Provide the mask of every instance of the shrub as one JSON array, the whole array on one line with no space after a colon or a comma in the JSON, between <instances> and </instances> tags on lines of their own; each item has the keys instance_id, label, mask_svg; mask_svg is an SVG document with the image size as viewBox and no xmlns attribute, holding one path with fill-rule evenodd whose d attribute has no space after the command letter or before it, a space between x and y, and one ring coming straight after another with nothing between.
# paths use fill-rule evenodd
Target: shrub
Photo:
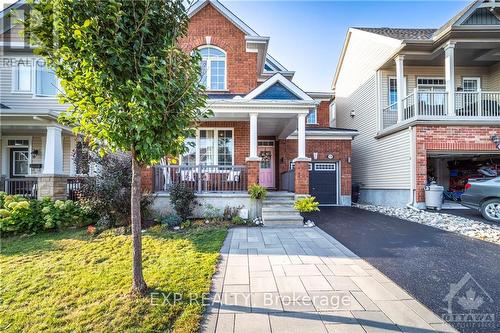
<instances>
[{"instance_id":1,"label":"shrub","mask_svg":"<svg viewBox=\"0 0 500 333\"><path fill-rule=\"evenodd\" d=\"M168 227L172 228L173 227L178 226L181 224L182 220L178 215L173 214L169 214L161 218L161 224Z\"/></svg>"},{"instance_id":2,"label":"shrub","mask_svg":"<svg viewBox=\"0 0 500 333\"><path fill-rule=\"evenodd\" d=\"M130 225L130 216L131 180L132 175L131 164L131 156L127 153L119 153L109 154L102 157L94 151L86 151L83 155L87 158L76 160L76 163L83 163L76 169L89 171L84 165L89 163L95 167L92 168L99 171L94 175L82 178L80 190L81 204L93 212L98 220L104 220L108 221L109 227ZM141 214L144 219L149 216L149 208L151 207L154 197L151 193L144 193L141 202Z\"/></svg>"},{"instance_id":3,"label":"shrub","mask_svg":"<svg viewBox=\"0 0 500 333\"><path fill-rule=\"evenodd\" d=\"M63 201L61 200L53 201L49 198L45 198L41 200L27 200L26 198L16 195L7 195L3 192L0 192L0 232L11 233L29 233L38 232L44 230L56 230L76 226L86 226L90 221L88 212L77 203L70 200Z\"/></svg>"},{"instance_id":4,"label":"shrub","mask_svg":"<svg viewBox=\"0 0 500 333\"><path fill-rule=\"evenodd\" d=\"M224 209L224 211L223 216L224 220L230 221L235 217L239 217L239 213L243 206L239 206L235 207L226 206Z\"/></svg>"},{"instance_id":5,"label":"shrub","mask_svg":"<svg viewBox=\"0 0 500 333\"><path fill-rule=\"evenodd\" d=\"M248 192L250 195L250 196L252 199L261 200L265 199L267 195L267 189L264 187L260 185L256 184L252 184L248 190Z\"/></svg>"},{"instance_id":6,"label":"shrub","mask_svg":"<svg viewBox=\"0 0 500 333\"><path fill-rule=\"evenodd\" d=\"M248 222L239 216L234 216L231 220L233 224L238 225L244 225Z\"/></svg>"},{"instance_id":7,"label":"shrub","mask_svg":"<svg viewBox=\"0 0 500 333\"><path fill-rule=\"evenodd\" d=\"M223 215L222 210L210 204L208 204L204 206L204 208L203 217L208 220L216 221L220 221L223 219Z\"/></svg>"},{"instance_id":8,"label":"shrub","mask_svg":"<svg viewBox=\"0 0 500 333\"><path fill-rule=\"evenodd\" d=\"M183 220L185 220L192 215L195 202L196 204L194 190L181 183L177 183L172 186L170 192L170 201L175 211L179 217Z\"/></svg>"},{"instance_id":9,"label":"shrub","mask_svg":"<svg viewBox=\"0 0 500 333\"><path fill-rule=\"evenodd\" d=\"M294 208L300 212L303 213L308 212L319 211L318 207L319 203L315 201L315 197L311 196L307 197L305 197L297 199L294 204Z\"/></svg>"}]
</instances>

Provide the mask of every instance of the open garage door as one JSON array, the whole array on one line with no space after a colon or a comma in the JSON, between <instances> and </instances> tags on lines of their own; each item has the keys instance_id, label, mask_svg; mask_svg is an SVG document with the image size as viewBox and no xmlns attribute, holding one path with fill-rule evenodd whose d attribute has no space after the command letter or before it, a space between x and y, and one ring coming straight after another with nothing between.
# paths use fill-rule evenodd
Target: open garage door
<instances>
[{"instance_id":1,"label":"open garage door","mask_svg":"<svg viewBox=\"0 0 500 333\"><path fill-rule=\"evenodd\" d=\"M334 205L338 204L338 162L313 162L311 166L309 177L310 195L315 196L317 201L322 205Z\"/></svg>"}]
</instances>

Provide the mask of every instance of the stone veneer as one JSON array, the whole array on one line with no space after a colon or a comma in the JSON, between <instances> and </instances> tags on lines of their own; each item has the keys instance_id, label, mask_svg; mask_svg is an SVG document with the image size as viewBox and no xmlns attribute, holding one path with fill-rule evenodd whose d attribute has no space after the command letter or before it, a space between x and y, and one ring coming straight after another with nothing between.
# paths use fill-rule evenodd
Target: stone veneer
<instances>
[{"instance_id":1,"label":"stone veneer","mask_svg":"<svg viewBox=\"0 0 500 333\"><path fill-rule=\"evenodd\" d=\"M37 196L39 200L45 197L49 197L55 200L62 200L67 199L67 183L68 175L49 175L44 174L37 176Z\"/></svg>"}]
</instances>

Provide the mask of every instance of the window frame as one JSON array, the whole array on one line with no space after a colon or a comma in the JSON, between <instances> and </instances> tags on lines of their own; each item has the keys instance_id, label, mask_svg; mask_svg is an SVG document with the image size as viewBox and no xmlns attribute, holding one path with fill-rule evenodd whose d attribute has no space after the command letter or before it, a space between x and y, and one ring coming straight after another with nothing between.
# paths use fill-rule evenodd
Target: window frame
<instances>
[{"instance_id":1,"label":"window frame","mask_svg":"<svg viewBox=\"0 0 500 333\"><path fill-rule=\"evenodd\" d=\"M231 164L223 165L221 166L235 166L235 131L233 127L201 127L196 129L195 144L195 166L201 165L200 142L200 131L204 130L207 131L214 131L213 150L214 148L214 164L202 164L205 165L212 165L219 166L218 137L219 131L231 131L232 138L233 142L233 145L231 153ZM189 165L187 164L182 164L183 160L181 153L179 156L179 165ZM188 139L194 139L192 138L185 138Z\"/></svg>"},{"instance_id":2,"label":"window frame","mask_svg":"<svg viewBox=\"0 0 500 333\"><path fill-rule=\"evenodd\" d=\"M30 83L29 81L30 90L20 90L18 89L19 81L19 74L20 62L17 63L12 69L12 80L11 92L15 94L33 94L34 87L34 83L33 76L34 76L33 69L33 63L31 57L30 60L30 72L29 70L30 78Z\"/></svg>"},{"instance_id":3,"label":"window frame","mask_svg":"<svg viewBox=\"0 0 500 333\"><path fill-rule=\"evenodd\" d=\"M306 124L309 125L317 125L318 123L318 115L317 108L315 108L311 110L306 117ZM314 114L314 122L310 122L309 119L311 114Z\"/></svg>"},{"instance_id":4,"label":"window frame","mask_svg":"<svg viewBox=\"0 0 500 333\"><path fill-rule=\"evenodd\" d=\"M464 76L461 81L462 85L462 91L465 92L477 92L481 91L481 77L479 76ZM476 81L477 83L477 90L475 91L467 91L465 90L465 86L464 84L466 80L472 81Z\"/></svg>"},{"instance_id":5,"label":"window frame","mask_svg":"<svg viewBox=\"0 0 500 333\"><path fill-rule=\"evenodd\" d=\"M34 72L32 76L33 78L33 97L34 99L38 98L45 99L57 99L57 97L58 93L61 88L60 81L54 71L54 73L56 80L56 93L55 95L51 95L39 94L37 92L37 72L38 61L42 61L44 62L46 69L46 62L41 58L36 58L34 62L33 70Z\"/></svg>"},{"instance_id":6,"label":"window frame","mask_svg":"<svg viewBox=\"0 0 500 333\"><path fill-rule=\"evenodd\" d=\"M223 62L224 60L224 87L221 89L211 89L211 71L212 61L221 61L222 57L213 57L215 58L207 57L202 57L202 61L206 61L207 64L206 69L206 91L227 91L227 78L228 74L227 69L227 52L220 48L216 46L212 45L204 45L197 48L200 53L204 49L212 48L222 52L224 55Z\"/></svg>"},{"instance_id":7,"label":"window frame","mask_svg":"<svg viewBox=\"0 0 500 333\"><path fill-rule=\"evenodd\" d=\"M28 154L28 166L32 164L32 157L31 153L33 149L32 140L33 136L3 136L1 144L2 151L7 154L7 158L5 159L4 166L7 167L7 173L10 168L12 162L10 158L9 148L27 148L29 153ZM8 142L10 140L28 140L28 145L9 145ZM33 175L32 170L29 166L28 168L28 172L27 176Z\"/></svg>"},{"instance_id":8,"label":"window frame","mask_svg":"<svg viewBox=\"0 0 500 333\"><path fill-rule=\"evenodd\" d=\"M445 92L446 90L446 80L444 77L440 76L418 76L415 81L416 87L419 91L421 87L425 88L429 88L439 86L441 87L442 86L444 90L441 92ZM419 84L419 80L442 80L444 84L443 85L439 84ZM437 91L433 89L432 89L428 91Z\"/></svg>"},{"instance_id":9,"label":"window frame","mask_svg":"<svg viewBox=\"0 0 500 333\"><path fill-rule=\"evenodd\" d=\"M387 78L387 106L389 106L395 103L397 103L397 77L392 75L389 75ZM390 92L391 84L391 80L395 80L396 82L396 101L392 103L390 101L390 96L391 90ZM403 91L404 93L403 98L407 96L408 95L407 88L407 76L404 76L403 85ZM398 107L394 108L395 107L391 108L391 111L396 111L397 113L397 108Z\"/></svg>"}]
</instances>

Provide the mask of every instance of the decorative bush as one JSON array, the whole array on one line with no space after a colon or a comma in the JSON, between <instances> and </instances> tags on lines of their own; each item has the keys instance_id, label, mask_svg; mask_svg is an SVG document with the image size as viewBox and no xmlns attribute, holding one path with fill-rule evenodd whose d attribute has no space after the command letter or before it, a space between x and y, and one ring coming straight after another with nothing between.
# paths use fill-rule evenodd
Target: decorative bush
<instances>
[{"instance_id":1,"label":"decorative bush","mask_svg":"<svg viewBox=\"0 0 500 333\"><path fill-rule=\"evenodd\" d=\"M178 226L181 224L182 220L178 215L173 214L169 214L161 218L161 224L168 227L173 227Z\"/></svg>"},{"instance_id":2,"label":"decorative bush","mask_svg":"<svg viewBox=\"0 0 500 333\"><path fill-rule=\"evenodd\" d=\"M179 217L183 220L185 220L191 216L192 214L195 203L196 203L195 198L194 190L181 183L177 183L172 186L170 190L170 201L175 211Z\"/></svg>"},{"instance_id":3,"label":"decorative bush","mask_svg":"<svg viewBox=\"0 0 500 333\"><path fill-rule=\"evenodd\" d=\"M321 210L318 207L319 203L315 201L315 197L313 196L308 196L310 197L305 197L297 199L294 204L294 208L300 212L302 213L309 212L317 211Z\"/></svg>"},{"instance_id":4,"label":"decorative bush","mask_svg":"<svg viewBox=\"0 0 500 333\"><path fill-rule=\"evenodd\" d=\"M244 225L248 222L239 216L234 216L231 220L233 224L238 225Z\"/></svg>"},{"instance_id":5,"label":"decorative bush","mask_svg":"<svg viewBox=\"0 0 500 333\"><path fill-rule=\"evenodd\" d=\"M267 189L264 187L260 185L256 184L252 184L248 190L248 194L249 193L251 198L257 200L263 200L266 198L267 194Z\"/></svg>"},{"instance_id":6,"label":"decorative bush","mask_svg":"<svg viewBox=\"0 0 500 333\"><path fill-rule=\"evenodd\" d=\"M243 206L238 206L234 207L226 206L224 209L224 211L223 216L224 220L230 221L233 220L234 217L239 217L239 213Z\"/></svg>"},{"instance_id":7,"label":"decorative bush","mask_svg":"<svg viewBox=\"0 0 500 333\"><path fill-rule=\"evenodd\" d=\"M204 206L203 217L205 219L213 221L222 221L224 217L222 210L210 204L208 204Z\"/></svg>"},{"instance_id":8,"label":"decorative bush","mask_svg":"<svg viewBox=\"0 0 500 333\"><path fill-rule=\"evenodd\" d=\"M23 197L16 195L8 195L4 192L0 192L0 232L11 233L29 233L38 232L44 230L57 230L75 226L86 226L90 221L88 212L77 203L70 200L62 201L63 200L52 201L49 197L42 200L29 200Z\"/></svg>"},{"instance_id":9,"label":"decorative bush","mask_svg":"<svg viewBox=\"0 0 500 333\"><path fill-rule=\"evenodd\" d=\"M119 153L109 154L102 157L97 153L87 149L83 155L87 158L77 160L76 163L83 163L76 169L91 171L84 165L90 163L97 172L91 177L83 177L81 181L80 193L81 197L80 201L82 205L86 207L96 215L96 219L101 220L105 220L109 222L109 227L130 225L130 215L131 181L132 175L130 154L126 153ZM149 217L149 210L152 204L154 197L151 193L144 193L141 202L141 214L143 218Z\"/></svg>"}]
</instances>

